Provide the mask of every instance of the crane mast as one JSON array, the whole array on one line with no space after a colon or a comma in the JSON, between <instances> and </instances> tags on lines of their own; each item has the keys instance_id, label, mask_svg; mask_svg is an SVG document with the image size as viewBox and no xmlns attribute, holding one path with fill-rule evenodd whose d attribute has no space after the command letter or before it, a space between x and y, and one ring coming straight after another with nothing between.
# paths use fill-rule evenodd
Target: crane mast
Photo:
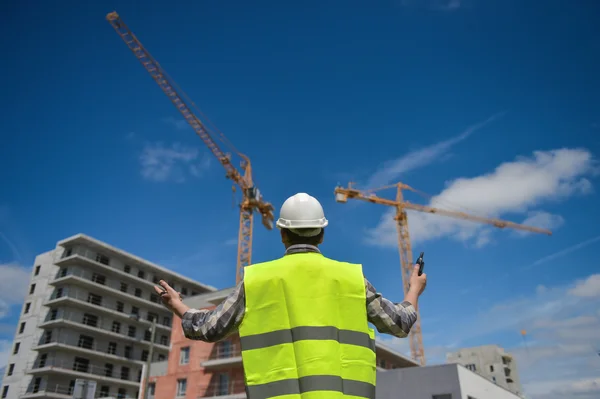
<instances>
[{"instance_id":1,"label":"crane mast","mask_svg":"<svg viewBox=\"0 0 600 399\"><path fill-rule=\"evenodd\" d=\"M350 198L382 205L394 207L396 211L394 217L396 223L403 289L404 295L408 292L410 279L413 268L413 259L409 231L408 216L406 210L411 210L434 214L486 224L499 228L508 228L551 235L551 231L535 227L523 225L499 219L482 217L461 212L452 211L410 203L404 199L403 190L418 191L407 185L402 183L373 190L365 191L357 190L350 182L348 187L336 187L334 193L337 202L344 203ZM423 366L426 364L419 313L409 335L409 341L412 358ZM392 187L396 188L396 200L387 199L378 196L373 192Z\"/></svg>"},{"instance_id":2,"label":"crane mast","mask_svg":"<svg viewBox=\"0 0 600 399\"><path fill-rule=\"evenodd\" d=\"M252 241L254 212L260 213L262 217L262 224L270 231L273 227L274 214L272 205L262 199L260 192L253 182L251 164L248 157L238 152L242 160L241 166L244 173L242 175L232 163L230 155L225 153L213 139L207 128L194 113L186 101L187 97L177 86L131 31L116 12L112 12L105 16L107 20L173 104L204 143L225 169L227 178L232 180L240 189L242 194L242 200L240 204L240 222L238 240L238 252L236 270L236 283L242 280L243 268L251 263L252 251Z\"/></svg>"}]
</instances>

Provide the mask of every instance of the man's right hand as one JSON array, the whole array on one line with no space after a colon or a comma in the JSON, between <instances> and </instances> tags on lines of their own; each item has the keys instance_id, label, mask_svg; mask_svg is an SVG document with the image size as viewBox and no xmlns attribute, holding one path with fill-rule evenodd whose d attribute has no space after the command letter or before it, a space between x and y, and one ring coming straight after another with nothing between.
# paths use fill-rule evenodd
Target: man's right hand
<instances>
[{"instance_id":1,"label":"man's right hand","mask_svg":"<svg viewBox=\"0 0 600 399\"><path fill-rule=\"evenodd\" d=\"M427 276L424 272L420 277L418 273L420 266L417 264L413 269L412 274L410 278L410 291L413 291L418 297L422 294L426 287L427 281Z\"/></svg>"}]
</instances>

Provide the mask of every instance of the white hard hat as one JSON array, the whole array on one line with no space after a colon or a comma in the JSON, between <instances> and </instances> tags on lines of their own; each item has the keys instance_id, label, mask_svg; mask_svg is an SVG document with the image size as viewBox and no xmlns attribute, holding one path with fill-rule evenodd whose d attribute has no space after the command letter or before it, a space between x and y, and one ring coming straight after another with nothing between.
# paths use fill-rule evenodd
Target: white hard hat
<instances>
[{"instance_id":1,"label":"white hard hat","mask_svg":"<svg viewBox=\"0 0 600 399\"><path fill-rule=\"evenodd\" d=\"M314 236L319 234L322 228L328 226L328 221L325 217L323 209L321 205L317 199L305 193L299 193L288 198L283 204L280 210L280 216L276 223L277 228L288 229L297 234L304 236Z\"/></svg>"}]
</instances>

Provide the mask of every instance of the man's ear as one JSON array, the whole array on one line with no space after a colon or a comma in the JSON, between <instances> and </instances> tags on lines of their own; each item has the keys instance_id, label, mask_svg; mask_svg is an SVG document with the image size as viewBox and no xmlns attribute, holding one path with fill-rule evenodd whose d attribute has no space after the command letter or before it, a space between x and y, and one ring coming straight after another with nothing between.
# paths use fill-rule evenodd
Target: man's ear
<instances>
[{"instance_id":1,"label":"man's ear","mask_svg":"<svg viewBox=\"0 0 600 399\"><path fill-rule=\"evenodd\" d=\"M325 229L323 229L321 233L321 236L319 240L319 244L322 244L324 239Z\"/></svg>"},{"instance_id":2,"label":"man's ear","mask_svg":"<svg viewBox=\"0 0 600 399\"><path fill-rule=\"evenodd\" d=\"M285 230L283 229L280 230L281 239L282 243L284 243L285 244L287 240L287 236Z\"/></svg>"}]
</instances>

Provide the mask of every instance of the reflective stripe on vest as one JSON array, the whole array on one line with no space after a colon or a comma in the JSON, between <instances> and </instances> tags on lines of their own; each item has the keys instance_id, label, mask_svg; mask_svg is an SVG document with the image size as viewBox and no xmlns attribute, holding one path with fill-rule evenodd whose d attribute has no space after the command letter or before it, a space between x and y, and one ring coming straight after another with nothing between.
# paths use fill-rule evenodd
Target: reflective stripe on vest
<instances>
[{"instance_id":1,"label":"reflective stripe on vest","mask_svg":"<svg viewBox=\"0 0 600 399\"><path fill-rule=\"evenodd\" d=\"M351 397L374 398L376 369L374 331L368 328L364 279L361 266L330 260L317 253L302 253L286 256L275 261L246 267L244 274L246 313L239 329L247 389L249 399L265 399L286 395L286 399L296 399L314 396L318 390L320 399Z\"/></svg>"}]
</instances>

